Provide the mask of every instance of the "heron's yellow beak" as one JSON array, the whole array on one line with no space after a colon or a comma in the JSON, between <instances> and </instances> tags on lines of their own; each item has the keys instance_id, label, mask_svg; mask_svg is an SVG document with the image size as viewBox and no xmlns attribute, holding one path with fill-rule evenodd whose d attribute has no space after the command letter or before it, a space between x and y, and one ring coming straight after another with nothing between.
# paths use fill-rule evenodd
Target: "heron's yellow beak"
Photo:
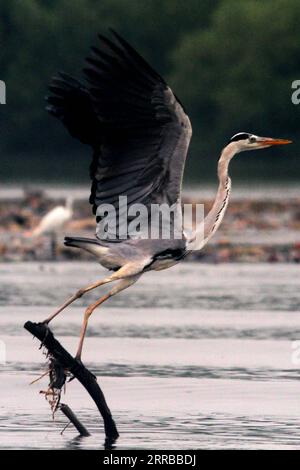
<instances>
[{"instance_id":1,"label":"heron's yellow beak","mask_svg":"<svg viewBox=\"0 0 300 470\"><path fill-rule=\"evenodd\" d=\"M264 146L283 145L292 143L292 141L290 140L282 139L278 139L263 137L262 136L259 140L259 144L261 144Z\"/></svg>"}]
</instances>

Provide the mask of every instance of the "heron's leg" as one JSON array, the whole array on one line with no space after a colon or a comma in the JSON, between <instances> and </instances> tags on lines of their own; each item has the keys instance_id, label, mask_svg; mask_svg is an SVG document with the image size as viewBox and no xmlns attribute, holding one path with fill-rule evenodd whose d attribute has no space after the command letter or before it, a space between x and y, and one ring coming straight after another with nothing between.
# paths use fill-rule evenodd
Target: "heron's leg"
<instances>
[{"instance_id":1,"label":"heron's leg","mask_svg":"<svg viewBox=\"0 0 300 470\"><path fill-rule=\"evenodd\" d=\"M88 323L89 318L95 309L100 305L111 297L134 284L139 278L141 274L139 274L134 276L122 279L119 283L112 288L108 293L104 295L94 303L88 306L85 312L82 326L81 330L79 343L76 355L76 359L81 360L82 349L85 335Z\"/></svg>"},{"instance_id":2,"label":"heron's leg","mask_svg":"<svg viewBox=\"0 0 300 470\"><path fill-rule=\"evenodd\" d=\"M76 300L81 297L88 292L107 283L115 281L120 279L129 277L138 273L142 271L145 263L135 263L130 264L128 263L115 272L111 275L84 288L80 289L71 297L62 304L56 311L43 321L44 324L48 324L62 311L68 306Z\"/></svg>"}]
</instances>

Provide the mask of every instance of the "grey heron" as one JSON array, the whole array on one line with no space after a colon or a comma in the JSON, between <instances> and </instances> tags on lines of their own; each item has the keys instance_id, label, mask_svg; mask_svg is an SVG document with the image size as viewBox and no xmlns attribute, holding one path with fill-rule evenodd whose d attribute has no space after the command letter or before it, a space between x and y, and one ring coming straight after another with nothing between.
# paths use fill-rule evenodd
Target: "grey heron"
<instances>
[{"instance_id":1,"label":"grey heron","mask_svg":"<svg viewBox=\"0 0 300 470\"><path fill-rule=\"evenodd\" d=\"M128 206L141 203L148 207L157 203L175 204L180 213L181 207L181 187L185 161L192 133L191 123L181 103L164 80L136 51L130 44L112 30L112 39L99 35L100 47L93 47L84 70L84 83L62 72L52 79L50 87L51 95L47 97L47 110L63 122L70 134L93 149L93 158L90 170L92 182L90 200L99 227L101 219L97 212L102 203L114 206L117 216L120 211L119 195L126 196ZM86 308L76 357L81 360L82 348L89 318L94 310L108 299L132 285L147 271L165 269L174 265L184 258L189 251L200 249L204 246L219 227L227 207L231 186L231 180L228 174L229 163L235 154L243 151L261 149L274 145L289 144L289 140L261 137L244 131L234 135L223 149L218 162L218 175L219 185L214 203L201 226L188 235L182 230L181 238L159 239L131 237L113 240L102 239L98 229L94 238L65 237L65 245L84 249L93 254L102 266L114 272L110 275L78 291L45 320L47 324L70 304L91 290L114 281L118 281L111 290ZM196 233L201 229L203 236L199 241Z\"/></svg>"}]
</instances>

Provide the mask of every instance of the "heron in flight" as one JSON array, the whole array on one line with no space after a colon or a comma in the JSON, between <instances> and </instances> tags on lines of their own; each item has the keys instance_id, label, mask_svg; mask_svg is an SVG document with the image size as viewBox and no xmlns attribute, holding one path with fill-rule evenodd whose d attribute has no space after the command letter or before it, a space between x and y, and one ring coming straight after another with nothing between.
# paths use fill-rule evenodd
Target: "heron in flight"
<instances>
[{"instance_id":1,"label":"heron in flight","mask_svg":"<svg viewBox=\"0 0 300 470\"><path fill-rule=\"evenodd\" d=\"M288 140L261 137L247 132L241 132L234 135L221 152L217 169L219 184L214 204L200 226L196 227L189 235L182 229L181 237L159 238L141 238L137 236L117 237L113 241L103 237L100 228L102 220L99 210L103 204L113 205L117 216L121 213L120 196L126 196L128 208L139 202L148 208L154 204L176 205L179 214L181 210L181 188L185 162L192 133L191 123L181 103L164 80L136 51L130 44L112 30L112 39L99 34L100 46L93 48L83 71L85 80L84 84L63 72L54 77L50 86L51 95L47 97L47 110L63 122L71 135L92 148L93 156L90 172L92 182L90 199L97 222L96 238L65 237L65 246L81 248L93 254L102 266L114 272L103 279L79 290L44 321L47 324L70 304L88 292L100 286L116 281L111 290L89 306L85 311L76 358L81 359L83 343L89 318L95 309L108 299L132 285L146 272L153 270L159 271L175 265L191 251L200 249L205 245L221 224L229 199L231 182L228 172L229 163L235 154L243 151L261 149L275 145L288 144ZM196 236L201 232L203 237Z\"/></svg>"}]
</instances>

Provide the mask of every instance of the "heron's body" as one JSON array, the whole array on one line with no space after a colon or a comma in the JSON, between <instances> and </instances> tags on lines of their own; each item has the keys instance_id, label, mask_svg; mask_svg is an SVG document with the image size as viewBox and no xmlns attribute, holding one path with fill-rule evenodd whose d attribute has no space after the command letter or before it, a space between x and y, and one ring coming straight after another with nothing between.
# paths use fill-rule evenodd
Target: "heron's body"
<instances>
[{"instance_id":1,"label":"heron's body","mask_svg":"<svg viewBox=\"0 0 300 470\"><path fill-rule=\"evenodd\" d=\"M181 218L181 188L185 162L192 133L191 123L181 103L161 76L119 35L114 33L113 41L100 35L101 47L92 49L92 54L87 60L88 66L84 69L85 85L64 73L53 79L50 89L53 93L48 99L48 111L62 121L72 135L92 148L93 158L90 170L92 185L90 199L97 222L96 237L92 239L73 237L65 237L66 246L81 248L93 254L101 265L115 272L107 277L77 292L46 320L47 323L72 302L94 288L115 281L119 281L109 292L86 309L77 356L80 357L88 319L95 308L114 295L135 283L143 273L152 270L160 271L178 263L192 250L200 250L217 230L224 216L229 199L231 183L228 173L228 166L234 155L241 151L265 147L289 141L261 138L252 134L242 133L235 135L221 153L218 165L219 186L214 204L202 223L188 235L181 226L177 237L152 237L133 236L130 230L130 212L138 203L146 209L148 221L153 222L152 209L156 204L175 208L173 229ZM108 207L115 219L113 239L109 229L103 232L104 212ZM126 198L127 208L127 223L125 236L120 222L124 210L119 197Z\"/></svg>"},{"instance_id":2,"label":"heron's body","mask_svg":"<svg viewBox=\"0 0 300 470\"><path fill-rule=\"evenodd\" d=\"M175 240L171 248L169 240L135 240L127 240L122 243L103 243L96 239L89 239L77 237L66 237L64 245L83 249L93 254L102 266L110 270L116 271L127 264L131 263L135 260L145 262L145 266L143 271L156 270L162 270L177 264L187 253L187 240Z\"/></svg>"}]
</instances>

